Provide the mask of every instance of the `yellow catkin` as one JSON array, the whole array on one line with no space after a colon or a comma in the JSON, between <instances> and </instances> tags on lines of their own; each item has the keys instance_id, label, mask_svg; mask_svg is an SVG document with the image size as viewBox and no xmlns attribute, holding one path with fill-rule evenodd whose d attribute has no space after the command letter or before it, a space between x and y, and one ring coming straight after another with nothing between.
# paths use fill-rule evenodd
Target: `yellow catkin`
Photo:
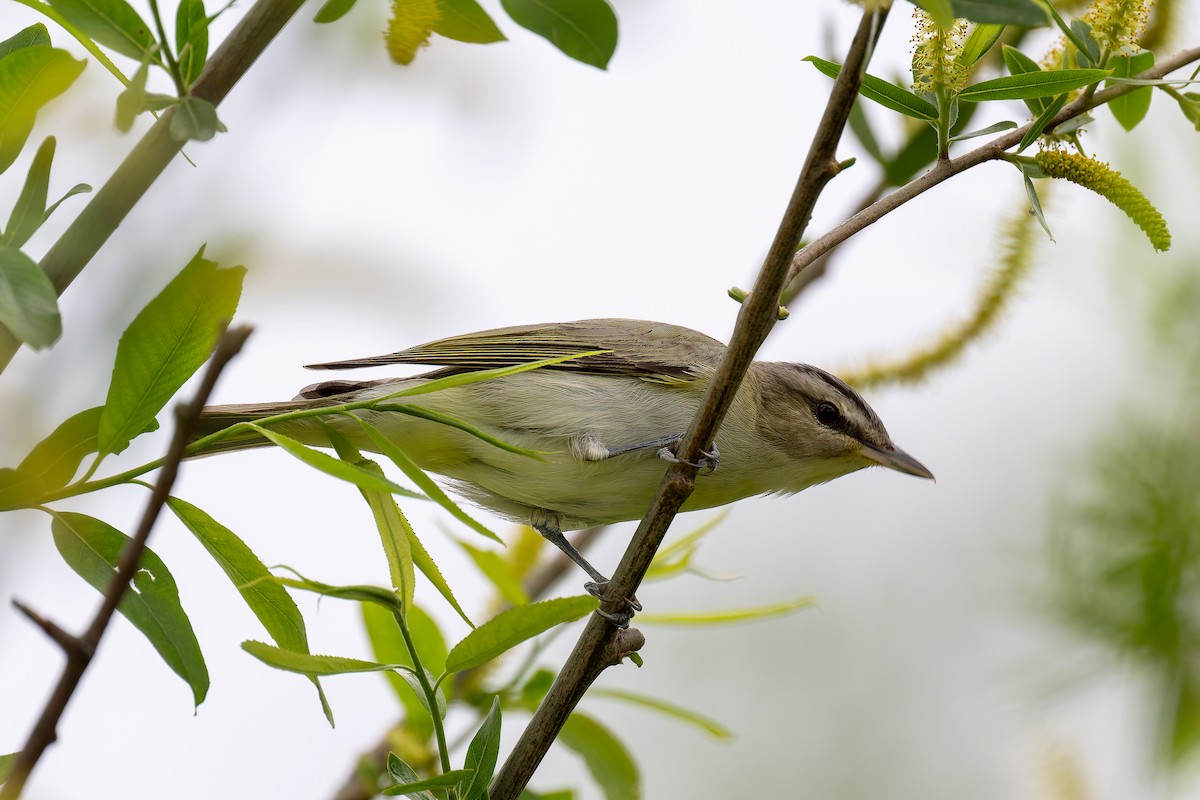
<instances>
[{"instance_id":1,"label":"yellow catkin","mask_svg":"<svg viewBox=\"0 0 1200 800\"><path fill-rule=\"evenodd\" d=\"M1102 46L1115 53L1132 53L1138 50L1138 41L1144 29L1152 2L1148 0L1096 0L1082 19L1091 26L1093 38Z\"/></svg>"},{"instance_id":2,"label":"yellow catkin","mask_svg":"<svg viewBox=\"0 0 1200 800\"><path fill-rule=\"evenodd\" d=\"M1039 153L1036 158L1039 167L1047 177L1066 180L1084 187L1100 195L1116 206L1130 218L1145 234L1154 248L1159 251L1169 250L1171 239L1170 233L1163 217L1153 205L1135 186L1106 164L1076 153L1070 153L1054 150L1047 150Z\"/></svg>"},{"instance_id":3,"label":"yellow catkin","mask_svg":"<svg viewBox=\"0 0 1200 800\"><path fill-rule=\"evenodd\" d=\"M927 378L935 370L950 365L963 354L967 346L992 328L1030 270L1037 239L1035 232L1036 221L1032 215L1023 210L1003 224L1000 235L1003 251L999 265L991 274L977 296L973 312L966 318L942 332L930 342L899 359L869 363L861 369L838 372L848 383L860 389L892 384L914 384Z\"/></svg>"},{"instance_id":4,"label":"yellow catkin","mask_svg":"<svg viewBox=\"0 0 1200 800\"><path fill-rule=\"evenodd\" d=\"M393 61L404 66L412 62L418 49L427 44L434 27L442 17L436 0L393 0L392 11L385 34L387 50Z\"/></svg>"},{"instance_id":5,"label":"yellow catkin","mask_svg":"<svg viewBox=\"0 0 1200 800\"><path fill-rule=\"evenodd\" d=\"M912 38L913 48L912 68L913 80L912 88L916 91L933 93L943 89L953 91L962 90L967 78L967 72L957 59L964 41L967 25L965 20L956 20L953 26L944 30L940 28L930 15L918 8L914 10L914 20L917 30Z\"/></svg>"}]
</instances>

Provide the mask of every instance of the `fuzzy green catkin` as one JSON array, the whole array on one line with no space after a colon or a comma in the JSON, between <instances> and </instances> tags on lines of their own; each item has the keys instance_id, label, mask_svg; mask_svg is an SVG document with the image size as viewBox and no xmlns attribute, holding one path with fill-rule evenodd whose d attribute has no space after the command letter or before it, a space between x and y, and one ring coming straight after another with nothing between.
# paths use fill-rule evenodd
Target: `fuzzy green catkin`
<instances>
[{"instance_id":1,"label":"fuzzy green catkin","mask_svg":"<svg viewBox=\"0 0 1200 800\"><path fill-rule=\"evenodd\" d=\"M948 29L942 30L930 15L918 8L914 10L914 21L918 29L912 38L913 48L912 70L914 91L935 93L940 90L959 91L966 84L967 72L958 61L965 37L967 25L965 20L958 20Z\"/></svg>"},{"instance_id":2,"label":"fuzzy green catkin","mask_svg":"<svg viewBox=\"0 0 1200 800\"><path fill-rule=\"evenodd\" d=\"M974 310L970 316L942 332L931 342L897 361L870 363L861 369L839 372L849 384L860 389L889 384L913 384L925 379L936 369L950 365L962 355L968 345L992 328L1031 269L1037 238L1034 234L1035 218L1023 211L1004 222L1000 232L1003 250L999 265L992 273L977 297Z\"/></svg>"},{"instance_id":3,"label":"fuzzy green catkin","mask_svg":"<svg viewBox=\"0 0 1200 800\"><path fill-rule=\"evenodd\" d=\"M1091 26L1093 38L1102 46L1115 53L1132 53L1138 51L1138 41L1145 27L1152 4L1151 0L1096 0L1082 19Z\"/></svg>"},{"instance_id":4,"label":"fuzzy green catkin","mask_svg":"<svg viewBox=\"0 0 1200 800\"><path fill-rule=\"evenodd\" d=\"M419 48L427 44L433 29L442 16L436 0L392 0L392 12L388 22L385 38L388 54L394 62L403 65L411 63Z\"/></svg>"},{"instance_id":5,"label":"fuzzy green catkin","mask_svg":"<svg viewBox=\"0 0 1200 800\"><path fill-rule=\"evenodd\" d=\"M1170 233L1162 215L1136 187L1107 164L1076 153L1068 153L1055 150L1044 150L1036 156L1037 165L1047 177L1067 180L1097 193L1119 208L1143 231L1154 248L1159 251L1169 250L1171 240Z\"/></svg>"}]
</instances>

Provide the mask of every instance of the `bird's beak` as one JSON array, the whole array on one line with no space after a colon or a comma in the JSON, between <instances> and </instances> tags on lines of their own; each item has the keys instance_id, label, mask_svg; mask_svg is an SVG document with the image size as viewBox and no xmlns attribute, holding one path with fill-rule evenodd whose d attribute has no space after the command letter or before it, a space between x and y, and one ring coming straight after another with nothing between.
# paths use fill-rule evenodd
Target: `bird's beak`
<instances>
[{"instance_id":1,"label":"bird's beak","mask_svg":"<svg viewBox=\"0 0 1200 800\"><path fill-rule=\"evenodd\" d=\"M889 451L867 445L863 445L862 455L880 465L900 472L923 478L934 479L934 475L923 465L914 458L899 448L894 448Z\"/></svg>"}]
</instances>

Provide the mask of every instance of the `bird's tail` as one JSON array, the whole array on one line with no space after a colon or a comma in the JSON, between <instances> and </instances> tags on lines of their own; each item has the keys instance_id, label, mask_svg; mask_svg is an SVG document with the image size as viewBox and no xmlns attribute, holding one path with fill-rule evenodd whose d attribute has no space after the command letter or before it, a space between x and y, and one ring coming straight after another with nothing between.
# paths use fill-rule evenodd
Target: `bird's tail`
<instances>
[{"instance_id":1,"label":"bird's tail","mask_svg":"<svg viewBox=\"0 0 1200 800\"><path fill-rule=\"evenodd\" d=\"M267 417L289 412L314 408L322 403L311 398L284 402L211 406L203 409L192 442L244 422L253 422ZM194 455L200 456L236 450L268 446L270 442L255 431L247 429L236 431L205 446Z\"/></svg>"}]
</instances>

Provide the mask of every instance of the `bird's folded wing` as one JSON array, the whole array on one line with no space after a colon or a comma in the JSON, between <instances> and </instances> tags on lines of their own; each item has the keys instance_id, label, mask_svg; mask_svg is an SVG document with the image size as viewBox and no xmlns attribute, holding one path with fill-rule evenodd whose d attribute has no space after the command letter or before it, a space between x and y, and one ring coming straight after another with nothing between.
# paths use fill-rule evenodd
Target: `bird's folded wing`
<instances>
[{"instance_id":1,"label":"bird's folded wing","mask_svg":"<svg viewBox=\"0 0 1200 800\"><path fill-rule=\"evenodd\" d=\"M548 368L602 374L623 375L664 382L689 381L715 367L726 347L718 341L691 329L662 323L620 319L597 319L574 322L530 325L496 329L452 337L381 356L309 365L310 369L345 369L406 363L445 366L463 372L502 367L597 350L605 352L557 364Z\"/></svg>"}]
</instances>

